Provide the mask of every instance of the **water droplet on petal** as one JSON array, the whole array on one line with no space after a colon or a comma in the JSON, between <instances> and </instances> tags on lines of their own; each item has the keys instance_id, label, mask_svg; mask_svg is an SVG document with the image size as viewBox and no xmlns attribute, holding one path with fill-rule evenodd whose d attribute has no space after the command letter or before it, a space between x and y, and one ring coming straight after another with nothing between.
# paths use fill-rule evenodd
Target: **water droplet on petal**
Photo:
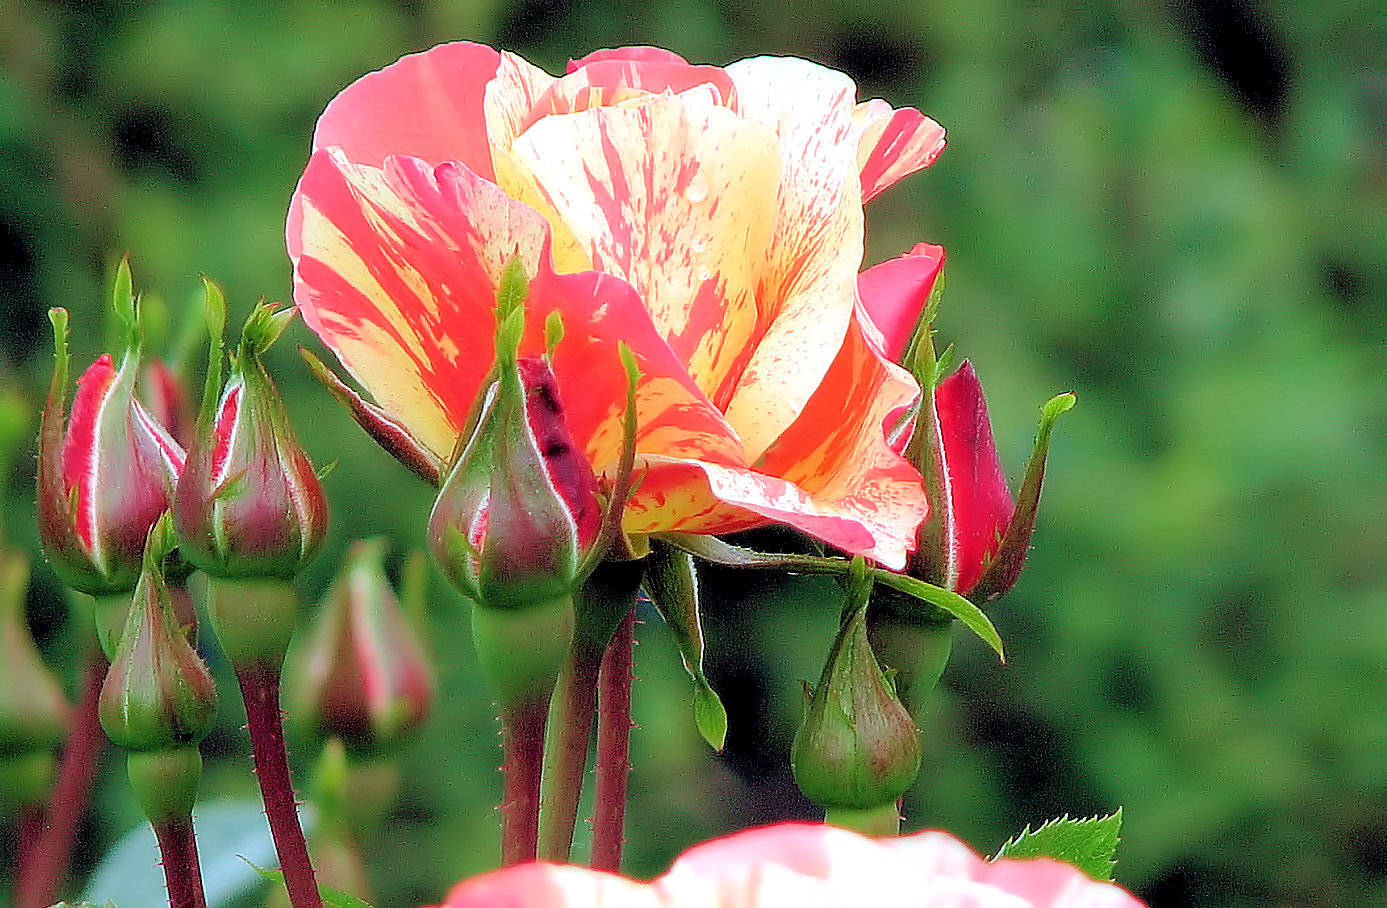
<instances>
[{"instance_id":1,"label":"water droplet on petal","mask_svg":"<svg viewBox=\"0 0 1387 908\"><path fill-rule=\"evenodd\" d=\"M707 199L709 192L708 182L701 172L694 174L685 190L685 198L692 204L697 204L702 202Z\"/></svg>"}]
</instances>

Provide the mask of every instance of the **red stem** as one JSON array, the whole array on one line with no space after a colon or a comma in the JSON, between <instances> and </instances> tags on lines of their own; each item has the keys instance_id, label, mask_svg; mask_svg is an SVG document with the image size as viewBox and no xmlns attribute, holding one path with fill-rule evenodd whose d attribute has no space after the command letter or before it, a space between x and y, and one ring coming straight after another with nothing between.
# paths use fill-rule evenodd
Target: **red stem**
<instances>
[{"instance_id":1,"label":"red stem","mask_svg":"<svg viewBox=\"0 0 1387 908\"><path fill-rule=\"evenodd\" d=\"M503 795L500 807L502 823L501 864L505 866L535 860L537 853L538 826L545 729L549 698L540 698L534 702L503 712Z\"/></svg>"},{"instance_id":2,"label":"red stem","mask_svg":"<svg viewBox=\"0 0 1387 908\"><path fill-rule=\"evenodd\" d=\"M15 836L16 848L15 855L16 879L23 878L34 854L34 847L44 828L44 809L37 805L32 805L21 808L15 822Z\"/></svg>"},{"instance_id":3,"label":"red stem","mask_svg":"<svg viewBox=\"0 0 1387 908\"><path fill-rule=\"evenodd\" d=\"M254 763L269 823L291 904L295 908L321 908L322 904L297 811L297 803L288 764L279 702L280 682L278 673L271 670L249 669L237 674L244 700Z\"/></svg>"},{"instance_id":4,"label":"red stem","mask_svg":"<svg viewBox=\"0 0 1387 908\"><path fill-rule=\"evenodd\" d=\"M540 831L539 853L540 859L556 862L569 862L596 709L597 689L602 652L594 648L576 647L560 681L555 704L556 734L547 758Z\"/></svg>"},{"instance_id":5,"label":"red stem","mask_svg":"<svg viewBox=\"0 0 1387 908\"><path fill-rule=\"evenodd\" d=\"M206 908L206 904L194 829L191 818L182 818L155 825L154 830L161 854L169 900L169 908Z\"/></svg>"},{"instance_id":6,"label":"red stem","mask_svg":"<svg viewBox=\"0 0 1387 908\"><path fill-rule=\"evenodd\" d=\"M629 770L629 744L631 728L631 698L635 616L634 607L622 621L604 655L598 679L598 716L595 797L591 867L618 873L624 841L624 820Z\"/></svg>"},{"instance_id":7,"label":"red stem","mask_svg":"<svg viewBox=\"0 0 1387 908\"><path fill-rule=\"evenodd\" d=\"M21 852L26 858L19 868L16 884L16 908L45 908L56 901L58 889L68 871L76 831L86 811L91 786L105 739L100 727L97 712L100 692L106 671L106 660L99 650L89 655L83 671L80 699L64 748L45 818L39 827L37 838Z\"/></svg>"}]
</instances>

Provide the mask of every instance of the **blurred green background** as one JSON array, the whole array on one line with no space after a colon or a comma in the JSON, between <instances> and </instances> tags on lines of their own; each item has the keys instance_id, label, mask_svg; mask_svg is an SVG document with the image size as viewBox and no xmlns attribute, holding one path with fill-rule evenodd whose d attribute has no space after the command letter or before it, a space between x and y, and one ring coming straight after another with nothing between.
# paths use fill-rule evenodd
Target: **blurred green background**
<instances>
[{"instance_id":1,"label":"blurred green background","mask_svg":"<svg viewBox=\"0 0 1387 908\"><path fill-rule=\"evenodd\" d=\"M963 635L925 728L926 768L907 805L908 824L948 828L989 853L1022 826L1060 815L1126 810L1118 877L1155 906L1387 905L1387 494L1387 150L1387 9L1378 0L1049 4L994 1L935 5L897 0L780 3L373 0L344 4L306 0L34 3L0 2L0 384L38 405L50 365L47 307L73 310L75 355L84 362L101 350L103 284L116 254L130 251L137 285L176 313L194 298L199 271L223 282L237 318L258 298L289 299L281 223L318 111L353 77L441 41L466 37L514 50L552 72L593 47L650 42L714 64L762 53L802 55L848 71L866 96L921 108L947 127L950 145L937 164L871 203L869 263L928 239L949 248L949 280L940 336L973 360L988 390L1000 450L1012 476L1020 472L1040 401L1072 388L1080 405L1060 423L1033 555L1020 585L991 612L1010 648L1006 666ZM629 870L652 875L691 842L757 822L813 815L792 788L785 755L799 712L798 679L816 679L836 618L832 587L711 573L711 673L734 715L726 754L706 753L689 722L688 686L662 627L641 628ZM470 664L460 605L436 578L435 648L444 691L435 719L404 759L402 798L366 851L380 906L418 904L494 858L497 745L493 712ZM314 461L332 461L333 539L302 587L315 598L349 539L387 532L399 550L420 544L428 492L368 441L310 380L288 342L273 363ZM82 829L79 878L138 817L113 758L98 783L99 810ZM207 798L250 791L249 761L233 706L208 746ZM51 662L66 672L61 597L41 565L29 607ZM18 458L6 506L8 543L35 550L29 458ZM13 851L9 829L0 822L0 863Z\"/></svg>"}]
</instances>

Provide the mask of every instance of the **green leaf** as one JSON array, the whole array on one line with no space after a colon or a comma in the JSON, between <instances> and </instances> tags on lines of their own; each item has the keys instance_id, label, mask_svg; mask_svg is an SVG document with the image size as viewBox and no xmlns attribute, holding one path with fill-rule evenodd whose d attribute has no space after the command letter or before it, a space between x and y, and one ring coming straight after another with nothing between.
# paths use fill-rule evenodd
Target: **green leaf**
<instances>
[{"instance_id":1,"label":"green leaf","mask_svg":"<svg viewBox=\"0 0 1387 908\"><path fill-rule=\"evenodd\" d=\"M653 537L711 563L747 569L778 570L790 573L844 576L850 572L849 560L821 556L765 553L729 544L715 537L692 534L659 534ZM956 618L981 638L1004 660L1005 656L1000 635L988 617L969 600L954 592L889 570L874 568L871 573L875 581L904 593L933 607L938 620Z\"/></svg>"},{"instance_id":2,"label":"green leaf","mask_svg":"<svg viewBox=\"0 0 1387 908\"><path fill-rule=\"evenodd\" d=\"M993 859L1049 857L1073 865L1095 880L1110 881L1113 876L1116 849L1119 843L1122 812L1120 808L1109 816L1084 819L1059 818L1052 820L1033 830L1028 827L1002 847Z\"/></svg>"},{"instance_id":3,"label":"green leaf","mask_svg":"<svg viewBox=\"0 0 1387 908\"><path fill-rule=\"evenodd\" d=\"M356 897L321 884L319 884L318 889L319 894L326 908L373 908L368 902ZM283 873L278 870L268 870L252 864L250 866L264 878L280 885L284 885Z\"/></svg>"},{"instance_id":4,"label":"green leaf","mask_svg":"<svg viewBox=\"0 0 1387 908\"><path fill-rule=\"evenodd\" d=\"M720 752L724 748L728 725L728 718L726 710L719 697L704 677L700 676L696 681L694 691L694 716L696 726L702 738L716 751Z\"/></svg>"},{"instance_id":5,"label":"green leaf","mask_svg":"<svg viewBox=\"0 0 1387 908\"><path fill-rule=\"evenodd\" d=\"M670 629L680 653L684 666L695 685L694 711L696 727L706 742L718 752L724 746L727 727L727 712L703 672L704 642L700 618L698 585L692 558L689 554L670 545L654 542L647 562L644 585L652 601Z\"/></svg>"}]
</instances>

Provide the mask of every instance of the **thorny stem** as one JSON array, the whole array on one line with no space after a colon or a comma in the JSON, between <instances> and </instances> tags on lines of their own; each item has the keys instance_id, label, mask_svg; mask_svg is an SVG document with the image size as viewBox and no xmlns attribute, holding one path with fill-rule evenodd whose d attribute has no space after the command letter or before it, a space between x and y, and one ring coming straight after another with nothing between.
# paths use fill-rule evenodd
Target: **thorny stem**
<instances>
[{"instance_id":1,"label":"thorny stem","mask_svg":"<svg viewBox=\"0 0 1387 908\"><path fill-rule=\"evenodd\" d=\"M542 697L532 702L505 710L502 715L503 755L503 795L500 807L502 822L501 864L505 866L534 860L537 853L540 789L544 749L545 727L549 703L547 698Z\"/></svg>"},{"instance_id":2,"label":"thorny stem","mask_svg":"<svg viewBox=\"0 0 1387 908\"><path fill-rule=\"evenodd\" d=\"M598 717L595 801L591 866L596 869L619 872L624 836L624 820L629 770L629 746L631 727L631 698L635 613L634 606L621 622L604 655L598 681Z\"/></svg>"},{"instance_id":3,"label":"thorny stem","mask_svg":"<svg viewBox=\"0 0 1387 908\"><path fill-rule=\"evenodd\" d=\"M540 819L539 857L545 861L569 862L597 703L597 686L603 651L582 647L575 647L560 677L553 701L552 734L544 769L543 804Z\"/></svg>"},{"instance_id":4,"label":"thorny stem","mask_svg":"<svg viewBox=\"0 0 1387 908\"><path fill-rule=\"evenodd\" d=\"M86 810L90 790L105 739L99 725L97 709L101 687L106 671L106 660L94 646L83 670L80 699L62 754L56 781L36 840L26 846L21 843L26 860L21 862L16 881L16 908L45 908L56 900L57 891L68 870L76 831Z\"/></svg>"},{"instance_id":5,"label":"thorny stem","mask_svg":"<svg viewBox=\"0 0 1387 908\"><path fill-rule=\"evenodd\" d=\"M321 908L322 904L297 811L297 804L288 765L280 707L280 681L278 673L267 669L247 669L237 673L244 700L255 768L287 891L293 908Z\"/></svg>"},{"instance_id":6,"label":"thorny stem","mask_svg":"<svg viewBox=\"0 0 1387 908\"><path fill-rule=\"evenodd\" d=\"M191 816L158 824L153 827L161 854L169 900L170 908L206 908L206 904L194 829Z\"/></svg>"}]
</instances>

